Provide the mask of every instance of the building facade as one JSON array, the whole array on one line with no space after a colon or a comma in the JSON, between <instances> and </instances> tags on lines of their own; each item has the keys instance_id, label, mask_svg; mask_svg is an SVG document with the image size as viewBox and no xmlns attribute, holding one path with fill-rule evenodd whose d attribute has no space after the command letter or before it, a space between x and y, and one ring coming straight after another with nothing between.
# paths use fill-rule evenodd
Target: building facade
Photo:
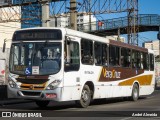
<instances>
[{"instance_id":1,"label":"building facade","mask_svg":"<svg viewBox=\"0 0 160 120\"><path fill-rule=\"evenodd\" d=\"M42 17L42 7L41 5L37 3L38 4L33 4L25 6L21 6L21 20L22 18L21 24L21 28L27 28L34 27L38 27L42 26L41 15ZM13 4L21 4L22 0L13 0ZM35 2L38 0L23 0L23 3L31 2Z\"/></svg>"},{"instance_id":2,"label":"building facade","mask_svg":"<svg viewBox=\"0 0 160 120\"><path fill-rule=\"evenodd\" d=\"M154 40L156 41L150 41L144 42L143 47L150 49L152 49L154 52L155 56L158 56L159 55L160 45L159 47L160 43L159 45L160 41L158 40Z\"/></svg>"},{"instance_id":3,"label":"building facade","mask_svg":"<svg viewBox=\"0 0 160 120\"><path fill-rule=\"evenodd\" d=\"M91 17L91 30L96 30L96 17L95 19L94 15L89 16L87 13L78 13L77 16L77 30L80 31L88 31L90 28L89 20L90 18L88 17ZM70 14L61 14L60 17L51 17L49 23L50 27L59 27L70 28Z\"/></svg>"},{"instance_id":4,"label":"building facade","mask_svg":"<svg viewBox=\"0 0 160 120\"><path fill-rule=\"evenodd\" d=\"M119 37L116 35L112 36L106 36L107 39L109 39L122 42L126 42L125 39L125 37L123 37L119 36Z\"/></svg>"}]
</instances>

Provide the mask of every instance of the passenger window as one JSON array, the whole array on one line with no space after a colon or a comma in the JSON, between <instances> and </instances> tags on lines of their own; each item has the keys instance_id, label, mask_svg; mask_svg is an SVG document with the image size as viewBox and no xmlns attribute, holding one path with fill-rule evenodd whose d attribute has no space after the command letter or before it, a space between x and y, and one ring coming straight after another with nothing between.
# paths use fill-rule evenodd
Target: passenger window
<instances>
[{"instance_id":1,"label":"passenger window","mask_svg":"<svg viewBox=\"0 0 160 120\"><path fill-rule=\"evenodd\" d=\"M133 50L132 53L132 68L142 69L141 68L142 64L141 66L142 58L141 53L137 51Z\"/></svg>"},{"instance_id":2,"label":"passenger window","mask_svg":"<svg viewBox=\"0 0 160 120\"><path fill-rule=\"evenodd\" d=\"M140 53L140 69L144 69L144 63L143 65L144 58L143 53Z\"/></svg>"},{"instance_id":3,"label":"passenger window","mask_svg":"<svg viewBox=\"0 0 160 120\"><path fill-rule=\"evenodd\" d=\"M72 41L64 44L67 44L65 46L64 57L65 61L64 59L65 63L65 71L78 71L80 66L79 55L79 46L78 42L74 42Z\"/></svg>"},{"instance_id":4,"label":"passenger window","mask_svg":"<svg viewBox=\"0 0 160 120\"><path fill-rule=\"evenodd\" d=\"M96 42L95 41L94 46L95 60L95 65L102 65L102 44L98 42Z\"/></svg>"},{"instance_id":5,"label":"passenger window","mask_svg":"<svg viewBox=\"0 0 160 120\"><path fill-rule=\"evenodd\" d=\"M82 39L81 42L81 55L82 59L81 60L83 64L87 64L92 65L94 61L93 58L93 42L90 40Z\"/></svg>"},{"instance_id":6,"label":"passenger window","mask_svg":"<svg viewBox=\"0 0 160 120\"><path fill-rule=\"evenodd\" d=\"M141 67L141 53L137 51L137 61L136 65L139 70Z\"/></svg>"},{"instance_id":7,"label":"passenger window","mask_svg":"<svg viewBox=\"0 0 160 120\"><path fill-rule=\"evenodd\" d=\"M131 65L131 50L126 48L121 48L121 66L124 67L130 67Z\"/></svg>"},{"instance_id":8,"label":"passenger window","mask_svg":"<svg viewBox=\"0 0 160 120\"><path fill-rule=\"evenodd\" d=\"M137 51L132 50L132 68L137 68Z\"/></svg>"},{"instance_id":9,"label":"passenger window","mask_svg":"<svg viewBox=\"0 0 160 120\"><path fill-rule=\"evenodd\" d=\"M120 64L119 58L120 56L119 51L119 47L114 46L110 45L109 48L109 65L112 66L120 66L120 65L119 62Z\"/></svg>"},{"instance_id":10,"label":"passenger window","mask_svg":"<svg viewBox=\"0 0 160 120\"><path fill-rule=\"evenodd\" d=\"M107 54L108 56L108 46L106 44L102 44L102 63L105 67L106 66L108 65Z\"/></svg>"},{"instance_id":11,"label":"passenger window","mask_svg":"<svg viewBox=\"0 0 160 120\"><path fill-rule=\"evenodd\" d=\"M149 68L149 63L148 54L147 53L143 53L143 61L142 59L143 63L143 69L148 70Z\"/></svg>"},{"instance_id":12,"label":"passenger window","mask_svg":"<svg viewBox=\"0 0 160 120\"><path fill-rule=\"evenodd\" d=\"M150 70L153 71L154 71L154 55L153 54L149 54L150 58Z\"/></svg>"}]
</instances>

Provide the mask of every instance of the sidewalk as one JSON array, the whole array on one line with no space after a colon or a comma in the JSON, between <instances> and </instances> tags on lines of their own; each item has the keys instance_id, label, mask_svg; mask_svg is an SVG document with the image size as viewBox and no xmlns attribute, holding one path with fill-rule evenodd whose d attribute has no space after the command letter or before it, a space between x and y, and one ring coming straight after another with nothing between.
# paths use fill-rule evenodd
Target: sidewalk
<instances>
[{"instance_id":1,"label":"sidewalk","mask_svg":"<svg viewBox=\"0 0 160 120\"><path fill-rule=\"evenodd\" d=\"M3 99L5 100L0 100L0 106L8 105L15 104L19 104L24 103L35 102L31 100L17 99Z\"/></svg>"}]
</instances>

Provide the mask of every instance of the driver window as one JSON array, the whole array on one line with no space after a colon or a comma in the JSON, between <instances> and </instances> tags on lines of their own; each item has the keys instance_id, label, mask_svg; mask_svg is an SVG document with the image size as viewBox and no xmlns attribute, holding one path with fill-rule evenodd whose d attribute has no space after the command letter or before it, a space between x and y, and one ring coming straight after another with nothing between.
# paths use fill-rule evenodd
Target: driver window
<instances>
[{"instance_id":1,"label":"driver window","mask_svg":"<svg viewBox=\"0 0 160 120\"><path fill-rule=\"evenodd\" d=\"M13 56L14 54L14 65L18 65L18 63L19 57L18 59L19 55L19 47L18 46L14 46L14 51L10 51L14 53Z\"/></svg>"},{"instance_id":2,"label":"driver window","mask_svg":"<svg viewBox=\"0 0 160 120\"><path fill-rule=\"evenodd\" d=\"M78 42L70 41L66 43L65 44L64 58L65 64L65 71L78 71L79 69L80 64L79 57L79 46Z\"/></svg>"}]
</instances>

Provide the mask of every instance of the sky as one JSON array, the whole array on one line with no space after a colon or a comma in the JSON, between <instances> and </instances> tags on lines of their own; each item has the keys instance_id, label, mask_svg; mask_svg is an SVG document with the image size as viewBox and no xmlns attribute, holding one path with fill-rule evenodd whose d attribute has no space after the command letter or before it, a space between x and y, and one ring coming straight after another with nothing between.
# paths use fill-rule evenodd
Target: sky
<instances>
[{"instance_id":1,"label":"sky","mask_svg":"<svg viewBox=\"0 0 160 120\"><path fill-rule=\"evenodd\" d=\"M139 7L139 14L159 14L160 16L160 0L138 0L139 4L138 3ZM139 33L139 44L141 47L142 42L147 41L157 40L157 33L159 32L142 32L144 33ZM111 14L100 15L101 18L106 19L110 19L115 18L128 16L127 15L126 11L125 13L121 13L117 14L118 13L113 14L109 15ZM126 35L122 35L125 36L126 38ZM81 0L76 0L79 1Z\"/></svg>"},{"instance_id":2,"label":"sky","mask_svg":"<svg viewBox=\"0 0 160 120\"><path fill-rule=\"evenodd\" d=\"M139 7L139 14L159 14L160 16L160 0L138 0L139 5L138 9ZM157 40L157 33L159 32L142 32L144 33L139 33L139 45L141 46L144 41L148 41ZM98 19L103 18L104 20L109 19L121 17L123 17L127 16L127 13L125 12L123 13L108 14L102 15L98 15L100 16L96 18ZM123 35L123 36L127 38L126 35ZM82 0L78 0L76 1L80 1ZM103 3L102 1L101 5ZM116 0L119 1L121 0ZM125 3L125 0L124 1Z\"/></svg>"},{"instance_id":3,"label":"sky","mask_svg":"<svg viewBox=\"0 0 160 120\"><path fill-rule=\"evenodd\" d=\"M139 14L159 14L160 16L160 0L139 0ZM144 33L139 33L139 42L141 46L142 42L147 41L157 40L157 33L159 32L142 32Z\"/></svg>"},{"instance_id":4,"label":"sky","mask_svg":"<svg viewBox=\"0 0 160 120\"><path fill-rule=\"evenodd\" d=\"M160 16L160 0L138 0L138 10L139 8L138 14L159 14ZM156 32L151 31L153 32L142 32L138 34L139 36L139 41L138 39L139 43L138 42L139 46L142 46L142 43L146 41L150 41L157 40L157 33L159 32L155 31ZM114 18L125 17L127 16L127 12L123 12L123 13L106 14L100 15L96 15L96 18L100 20L101 18L101 20L105 20ZM127 35L121 35L124 37L127 39Z\"/></svg>"},{"instance_id":5,"label":"sky","mask_svg":"<svg viewBox=\"0 0 160 120\"><path fill-rule=\"evenodd\" d=\"M139 14L159 14L160 16L160 0L139 0ZM144 40L147 40L145 41L150 40L157 40L157 33L159 32L144 32L139 34L140 37L144 37L143 41ZM141 41L143 40L138 40Z\"/></svg>"},{"instance_id":6,"label":"sky","mask_svg":"<svg viewBox=\"0 0 160 120\"><path fill-rule=\"evenodd\" d=\"M138 7L139 11L137 12L140 14L159 14L160 16L160 0L139 0L138 3L139 1ZM139 45L141 46L144 41L148 41L157 40L157 33L159 32L155 31L157 32L143 32L139 33ZM119 14L103 15L102 17L109 19L114 18L123 17L127 16L127 13L119 13ZM126 35L122 35L125 37L126 37Z\"/></svg>"}]
</instances>

